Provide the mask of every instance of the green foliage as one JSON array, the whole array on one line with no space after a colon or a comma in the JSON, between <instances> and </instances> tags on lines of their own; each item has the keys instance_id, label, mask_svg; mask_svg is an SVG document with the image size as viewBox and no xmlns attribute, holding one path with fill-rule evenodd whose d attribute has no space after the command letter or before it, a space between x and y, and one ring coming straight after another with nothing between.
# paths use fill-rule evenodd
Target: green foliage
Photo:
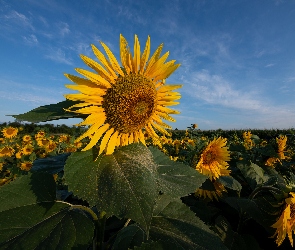
<instances>
[{"instance_id":1,"label":"green foliage","mask_svg":"<svg viewBox=\"0 0 295 250\"><path fill-rule=\"evenodd\" d=\"M72 106L78 102L67 100L55 104L52 104L38 107L26 113L17 115L11 115L15 118L20 121L37 122L43 122L61 119L65 119L78 117L77 113L70 112L63 110Z\"/></svg>"},{"instance_id":2,"label":"green foliage","mask_svg":"<svg viewBox=\"0 0 295 250\"><path fill-rule=\"evenodd\" d=\"M151 241L149 245L154 244L160 249L176 249L174 250L183 249L227 249L222 243L215 233L206 225L201 220L196 217L192 211L178 200L178 201L175 200L164 204L157 204L156 207L161 208L154 212L151 225L149 241ZM138 224L133 224L122 229L119 233L114 244L114 250L117 249L124 250L131 246L138 246L147 238L144 232ZM157 203L162 203L163 199L159 199Z\"/></svg>"},{"instance_id":3,"label":"green foliage","mask_svg":"<svg viewBox=\"0 0 295 250\"><path fill-rule=\"evenodd\" d=\"M1 249L60 249L80 249L89 246L94 228L92 221L78 210L72 209L71 204L64 203L55 201L55 184L52 175L39 173L35 174L30 174L19 178L10 184L3 186L0 190L0 243Z\"/></svg>"}]
</instances>

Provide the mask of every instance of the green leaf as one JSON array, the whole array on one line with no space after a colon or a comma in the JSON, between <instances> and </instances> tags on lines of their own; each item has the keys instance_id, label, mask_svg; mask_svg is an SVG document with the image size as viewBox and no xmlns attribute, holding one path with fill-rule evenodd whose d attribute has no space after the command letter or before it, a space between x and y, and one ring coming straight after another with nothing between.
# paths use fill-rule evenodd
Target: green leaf
<instances>
[{"instance_id":1,"label":"green leaf","mask_svg":"<svg viewBox=\"0 0 295 250\"><path fill-rule=\"evenodd\" d=\"M19 177L12 182L0 188L0 249L7 249L75 249L86 248L89 244L93 236L94 226L91 220L78 210L72 210L70 204L58 202L55 202L55 193L56 187L52 175L43 173L29 173L28 175Z\"/></svg>"},{"instance_id":2,"label":"green leaf","mask_svg":"<svg viewBox=\"0 0 295 250\"><path fill-rule=\"evenodd\" d=\"M265 175L263 169L257 165L251 162L250 164L245 163L241 162L237 162L237 166L238 168L246 179L251 188L254 190L257 185L262 184L268 180L268 176Z\"/></svg>"},{"instance_id":3,"label":"green leaf","mask_svg":"<svg viewBox=\"0 0 295 250\"><path fill-rule=\"evenodd\" d=\"M33 174L29 174L25 176L21 176L16 179L8 184L1 187L0 190L0 212L12 208L25 205L33 204L38 202L47 201L54 201L56 196L56 188L54 180L52 175L47 174L43 173L35 173Z\"/></svg>"},{"instance_id":4,"label":"green leaf","mask_svg":"<svg viewBox=\"0 0 295 250\"><path fill-rule=\"evenodd\" d=\"M52 157L42 158L40 158L36 160L33 162L33 166L31 170L31 172L44 172L52 174L55 174L61 172L63 169L66 161L70 153L63 153L65 154L60 154Z\"/></svg>"},{"instance_id":5,"label":"green leaf","mask_svg":"<svg viewBox=\"0 0 295 250\"><path fill-rule=\"evenodd\" d=\"M190 209L178 200L174 200L165 206L160 205L157 207L162 207L163 209L154 214L151 225L149 241L157 242L157 249L189 250L208 249L225 250L227 249L223 244L219 237L206 225L197 217L194 214ZM118 233L118 235L115 243L118 247L120 243L125 241L126 245L119 250L125 250L129 240L131 245L129 249L136 240L138 242L144 238L144 231L140 229L139 225L131 225L124 228ZM144 250L145 245L154 244L146 241L142 246ZM132 235L138 238L131 240ZM133 227L130 230L129 227Z\"/></svg>"},{"instance_id":6,"label":"green leaf","mask_svg":"<svg viewBox=\"0 0 295 250\"><path fill-rule=\"evenodd\" d=\"M132 224L125 228L119 232L113 245L112 250L121 250L134 248L134 246L140 246L145 240L146 242L146 235L144 231L138 224Z\"/></svg>"},{"instance_id":7,"label":"green leaf","mask_svg":"<svg viewBox=\"0 0 295 250\"><path fill-rule=\"evenodd\" d=\"M158 149L153 147L149 147L150 151L152 152L155 163L158 165L157 170L158 174L158 178L157 180L160 192L167 194L173 198L179 198L193 192L202 185L202 184L207 178L207 176L201 174L196 170L185 164L178 162L173 161L167 156Z\"/></svg>"},{"instance_id":8,"label":"green leaf","mask_svg":"<svg viewBox=\"0 0 295 250\"><path fill-rule=\"evenodd\" d=\"M231 176L220 176L218 179L218 181L222 184L227 188L234 190L238 192L239 195L242 189L242 187L240 183L235 179Z\"/></svg>"},{"instance_id":9,"label":"green leaf","mask_svg":"<svg viewBox=\"0 0 295 250\"><path fill-rule=\"evenodd\" d=\"M189 208L179 201L174 201L171 202L160 211L158 210L153 216L150 233L150 239L154 241L159 241L163 243L164 249L221 249L227 249L215 233L211 231L207 225L197 217L195 215Z\"/></svg>"},{"instance_id":10,"label":"green leaf","mask_svg":"<svg viewBox=\"0 0 295 250\"><path fill-rule=\"evenodd\" d=\"M228 249L233 250L246 250L251 249L256 250L260 250L260 249L259 245L255 239L249 235L241 235L236 232L232 230L231 226L224 216L218 216L215 221L215 225L212 229L218 234L220 238Z\"/></svg>"},{"instance_id":11,"label":"green leaf","mask_svg":"<svg viewBox=\"0 0 295 250\"><path fill-rule=\"evenodd\" d=\"M3 244L0 244L1 249L63 249L86 249L91 242L94 232L94 226L91 220L84 215L78 210L71 210L71 208L68 204L56 202L41 202L41 203L12 208L0 213L0 241Z\"/></svg>"},{"instance_id":12,"label":"green leaf","mask_svg":"<svg viewBox=\"0 0 295 250\"><path fill-rule=\"evenodd\" d=\"M161 242L152 242L150 243L144 243L139 246L140 247L135 246L134 249L135 250L165 250L165 248L163 247Z\"/></svg>"},{"instance_id":13,"label":"green leaf","mask_svg":"<svg viewBox=\"0 0 295 250\"><path fill-rule=\"evenodd\" d=\"M120 218L129 218L140 224L147 232L150 224L154 203L157 196L156 173L156 165L150 152L144 145L136 143L118 149L111 155L99 156L95 162L93 159L93 154L91 150L83 152L73 153L67 160L64 171L64 176L66 183L71 191L80 198L87 201L92 206L96 205L98 211L105 211L108 216L114 215Z\"/></svg>"},{"instance_id":14,"label":"green leaf","mask_svg":"<svg viewBox=\"0 0 295 250\"><path fill-rule=\"evenodd\" d=\"M63 109L67 109L78 102L67 100L55 104L53 104L42 106L41 106L23 114L15 115L10 115L13 117L17 119L18 120L32 122L43 122L61 119L65 119L79 117L79 114L71 112L66 111Z\"/></svg>"}]
</instances>

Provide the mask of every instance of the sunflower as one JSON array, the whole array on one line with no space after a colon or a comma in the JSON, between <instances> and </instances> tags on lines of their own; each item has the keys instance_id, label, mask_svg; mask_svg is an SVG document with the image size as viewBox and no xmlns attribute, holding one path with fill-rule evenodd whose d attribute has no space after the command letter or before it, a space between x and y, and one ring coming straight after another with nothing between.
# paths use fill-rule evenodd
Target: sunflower
<instances>
[{"instance_id":1,"label":"sunflower","mask_svg":"<svg viewBox=\"0 0 295 250\"><path fill-rule=\"evenodd\" d=\"M230 160L230 154L228 150L228 147L226 147L227 139L225 138L220 137L216 139L215 139L209 143L202 153L199 161L197 165L196 164L196 169L201 173L205 175L209 176L210 180L216 179L220 177L221 176L228 176L230 172L231 171L227 169L228 167L228 163L226 162Z\"/></svg>"},{"instance_id":2,"label":"sunflower","mask_svg":"<svg viewBox=\"0 0 295 250\"><path fill-rule=\"evenodd\" d=\"M208 178L202 185L202 186L195 191L195 196L205 199L208 199L213 201L215 199L218 201L221 196L222 198L223 192L227 192L227 191L223 185L217 180L210 181Z\"/></svg>"},{"instance_id":3,"label":"sunflower","mask_svg":"<svg viewBox=\"0 0 295 250\"><path fill-rule=\"evenodd\" d=\"M276 140L278 148L277 153L278 157L271 157L266 161L265 165L272 167L275 167L275 163L280 162L278 163L282 164L281 160L288 160L292 158L286 155L283 153L288 152L286 149L287 136L280 135Z\"/></svg>"},{"instance_id":4,"label":"sunflower","mask_svg":"<svg viewBox=\"0 0 295 250\"><path fill-rule=\"evenodd\" d=\"M13 148L9 146L5 146L5 147L0 148L0 157L2 157L6 156L10 157L14 154L15 150Z\"/></svg>"},{"instance_id":5,"label":"sunflower","mask_svg":"<svg viewBox=\"0 0 295 250\"><path fill-rule=\"evenodd\" d=\"M28 161L24 162L22 162L20 168L21 170L28 171L32 168L33 164L32 162Z\"/></svg>"},{"instance_id":6,"label":"sunflower","mask_svg":"<svg viewBox=\"0 0 295 250\"><path fill-rule=\"evenodd\" d=\"M32 139L30 135L24 135L22 138L23 142L28 143L29 143L33 140Z\"/></svg>"},{"instance_id":7,"label":"sunflower","mask_svg":"<svg viewBox=\"0 0 295 250\"><path fill-rule=\"evenodd\" d=\"M93 60L81 54L82 60L91 68L96 71L96 73L82 69L75 70L86 78L82 78L68 74L64 74L76 85L66 85L67 88L79 91L80 93L64 95L67 99L81 102L70 107L68 111L75 112L88 117L77 126L90 125L90 128L75 141L79 141L86 137L90 137L90 141L83 151L90 149L101 139L99 155L106 149L106 154L112 154L116 146L124 146L136 142L141 142L145 144L144 132L152 139L154 144L161 145L159 138L155 130L159 131L163 134L170 135L166 130L172 128L163 122L162 118L169 121L176 121L169 114L179 114L179 112L167 107L178 104L179 103L174 101L180 99L180 93L171 91L181 87L183 85L166 85L165 81L180 65L173 60L166 62L169 52L160 57L163 46L163 44L160 45L149 60L150 50L150 37L148 37L144 51L141 55L139 40L135 34L134 55L132 56L126 39L120 34L120 53L122 68L119 64L117 60L109 48L102 41L101 44L105 51L108 58L106 58L102 52L93 45L92 46L93 51L99 62Z\"/></svg>"},{"instance_id":8,"label":"sunflower","mask_svg":"<svg viewBox=\"0 0 295 250\"><path fill-rule=\"evenodd\" d=\"M277 237L276 242L278 246L280 246L284 240L287 233L290 242L293 248L293 233L295 230L295 194L294 192L290 192L291 197L285 199L285 202L284 209L280 217L277 222L272 225L273 228L276 228L276 231L272 238L276 236L277 234Z\"/></svg>"},{"instance_id":9,"label":"sunflower","mask_svg":"<svg viewBox=\"0 0 295 250\"><path fill-rule=\"evenodd\" d=\"M34 149L35 148L31 145L29 144L25 146L21 149L22 154L25 155L29 155L33 153Z\"/></svg>"},{"instance_id":10,"label":"sunflower","mask_svg":"<svg viewBox=\"0 0 295 250\"><path fill-rule=\"evenodd\" d=\"M16 128L9 126L11 127L4 128L2 131L4 137L7 138L12 138L16 136L18 132L18 128Z\"/></svg>"},{"instance_id":11,"label":"sunflower","mask_svg":"<svg viewBox=\"0 0 295 250\"><path fill-rule=\"evenodd\" d=\"M61 135L60 135L58 140L60 141L58 142L64 142L69 143L70 140L70 136L68 135L63 134Z\"/></svg>"},{"instance_id":12,"label":"sunflower","mask_svg":"<svg viewBox=\"0 0 295 250\"><path fill-rule=\"evenodd\" d=\"M254 145L254 143L252 139L252 135L251 131L247 131L243 133L244 143L244 145L246 149L247 150L251 149Z\"/></svg>"},{"instance_id":13,"label":"sunflower","mask_svg":"<svg viewBox=\"0 0 295 250\"><path fill-rule=\"evenodd\" d=\"M55 150L57 146L55 142L50 140L48 144L46 145L45 149L47 153L51 152Z\"/></svg>"},{"instance_id":14,"label":"sunflower","mask_svg":"<svg viewBox=\"0 0 295 250\"><path fill-rule=\"evenodd\" d=\"M35 139L38 140L44 138L46 134L45 131L41 131L43 130L39 131L38 131L36 135L35 133Z\"/></svg>"}]
</instances>

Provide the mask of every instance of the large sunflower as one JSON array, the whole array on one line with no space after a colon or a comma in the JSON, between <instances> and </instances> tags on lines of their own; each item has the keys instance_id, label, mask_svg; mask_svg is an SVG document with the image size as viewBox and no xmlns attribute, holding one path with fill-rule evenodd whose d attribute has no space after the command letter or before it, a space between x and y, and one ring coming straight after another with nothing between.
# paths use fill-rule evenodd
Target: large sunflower
<instances>
[{"instance_id":1,"label":"large sunflower","mask_svg":"<svg viewBox=\"0 0 295 250\"><path fill-rule=\"evenodd\" d=\"M196 169L201 173L205 175L209 176L210 180L217 179L221 176L228 176L230 172L231 171L227 169L228 167L228 163L226 162L230 160L230 152L228 151L228 147L226 147L227 139L225 138L220 137L216 139L215 139L209 143L202 153L199 161L197 165L196 164Z\"/></svg>"},{"instance_id":2,"label":"large sunflower","mask_svg":"<svg viewBox=\"0 0 295 250\"><path fill-rule=\"evenodd\" d=\"M75 70L86 78L82 78L68 74L64 75L77 84L71 85L66 85L67 88L81 92L79 93L64 95L67 99L81 102L70 107L69 111L78 113L83 115L87 115L86 119L77 125L90 125L90 128L75 141L79 141L86 137L90 137L90 142L82 151L90 149L101 139L99 155L106 149L106 154L112 154L116 146L122 146L137 142L145 143L144 133L147 133L154 143L160 145L160 140L155 130L165 134L169 135L165 128L172 128L163 122L162 118L169 121L176 121L169 114L178 114L179 112L167 107L179 103L174 101L181 98L180 94L172 91L181 87L183 85L166 85L165 80L181 65L172 60L165 63L169 53L168 51L161 58L160 56L164 44L160 45L149 60L150 50L150 37L148 37L144 51L141 55L139 40L135 34L134 54L133 57L129 49L128 44L124 37L120 34L120 54L122 66L120 66L114 55L107 46L102 41L101 44L105 51L108 59L104 55L104 54L92 44L93 51L99 62L93 60L81 54L82 60L91 68L96 71L93 72L82 69Z\"/></svg>"},{"instance_id":3,"label":"large sunflower","mask_svg":"<svg viewBox=\"0 0 295 250\"><path fill-rule=\"evenodd\" d=\"M273 228L277 228L275 233L272 237L278 236L277 237L276 242L278 246L280 246L284 240L287 233L290 242L293 248L293 233L295 230L295 194L294 192L290 192L291 197L285 199L285 206L283 211L280 217L277 222L272 225Z\"/></svg>"},{"instance_id":4,"label":"large sunflower","mask_svg":"<svg viewBox=\"0 0 295 250\"><path fill-rule=\"evenodd\" d=\"M12 138L16 136L18 132L18 128L16 128L9 126L11 127L9 127L2 129L3 136L6 138Z\"/></svg>"}]
</instances>

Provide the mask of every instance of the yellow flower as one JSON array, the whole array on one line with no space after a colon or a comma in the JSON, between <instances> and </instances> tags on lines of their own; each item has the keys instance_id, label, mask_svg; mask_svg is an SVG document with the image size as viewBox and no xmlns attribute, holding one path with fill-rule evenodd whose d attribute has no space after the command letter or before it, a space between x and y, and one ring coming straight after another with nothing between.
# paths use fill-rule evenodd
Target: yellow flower
<instances>
[{"instance_id":1,"label":"yellow flower","mask_svg":"<svg viewBox=\"0 0 295 250\"><path fill-rule=\"evenodd\" d=\"M93 51L99 62L93 60L83 55L80 56L84 62L96 72L93 72L82 69L75 70L86 78L82 78L68 74L64 75L77 84L71 85L66 85L67 88L81 92L79 93L64 95L67 99L81 102L70 107L68 111L75 112L88 117L78 126L87 125L91 127L75 141L79 141L86 137L90 137L90 141L83 151L90 149L101 139L99 154L106 150L106 154L112 154L116 146L124 146L136 142L141 142L145 145L145 132L152 139L154 144L161 145L159 138L155 131L156 130L163 134L170 135L165 129L172 128L161 120L176 121L168 114L179 114L179 112L167 107L178 104L177 100L181 97L179 93L171 91L181 87L183 85L166 85L165 81L181 64L175 64L175 60L165 62L170 52L160 56L163 47L162 43L150 58L150 37L148 37L145 48L141 55L139 40L135 34L134 55L132 56L126 39L120 34L120 53L122 68L119 64L117 60L109 48L102 41L101 44L105 51L108 58L98 49L92 44Z\"/></svg>"},{"instance_id":2,"label":"yellow flower","mask_svg":"<svg viewBox=\"0 0 295 250\"><path fill-rule=\"evenodd\" d=\"M4 164L3 162L0 162L0 173L2 171Z\"/></svg>"},{"instance_id":3,"label":"yellow flower","mask_svg":"<svg viewBox=\"0 0 295 250\"><path fill-rule=\"evenodd\" d=\"M32 139L30 135L24 135L22 139L23 141L23 142L27 143L31 142Z\"/></svg>"},{"instance_id":4,"label":"yellow flower","mask_svg":"<svg viewBox=\"0 0 295 250\"><path fill-rule=\"evenodd\" d=\"M20 170L28 171L32 168L33 164L32 162L28 161L24 162L22 162L20 168L22 169Z\"/></svg>"},{"instance_id":5,"label":"yellow flower","mask_svg":"<svg viewBox=\"0 0 295 250\"><path fill-rule=\"evenodd\" d=\"M211 182L210 180L206 180L207 183L205 185L208 188L204 187L204 183L202 187L201 187L195 191L195 196L200 197L204 199L208 199L207 198L213 201L215 199L218 201L221 196L222 198L223 192L227 192L227 191L223 185L218 180L214 180Z\"/></svg>"},{"instance_id":6,"label":"yellow flower","mask_svg":"<svg viewBox=\"0 0 295 250\"><path fill-rule=\"evenodd\" d=\"M14 128L10 126L11 127L4 128L2 131L4 137L7 138L12 138L16 136L18 132L18 128Z\"/></svg>"},{"instance_id":7,"label":"yellow flower","mask_svg":"<svg viewBox=\"0 0 295 250\"><path fill-rule=\"evenodd\" d=\"M197 124L193 124L192 126L195 130L198 126Z\"/></svg>"},{"instance_id":8,"label":"yellow flower","mask_svg":"<svg viewBox=\"0 0 295 250\"><path fill-rule=\"evenodd\" d=\"M21 158L23 154L23 152L22 151L18 151L15 155L15 156L17 159L21 159Z\"/></svg>"},{"instance_id":9,"label":"yellow flower","mask_svg":"<svg viewBox=\"0 0 295 250\"><path fill-rule=\"evenodd\" d=\"M38 146L43 147L45 147L52 141L46 138L41 138L37 140L37 142Z\"/></svg>"},{"instance_id":10,"label":"yellow flower","mask_svg":"<svg viewBox=\"0 0 295 250\"><path fill-rule=\"evenodd\" d=\"M45 137L46 133L44 131L40 131L35 135L35 139L38 140L44 137Z\"/></svg>"},{"instance_id":11,"label":"yellow flower","mask_svg":"<svg viewBox=\"0 0 295 250\"><path fill-rule=\"evenodd\" d=\"M6 156L10 157L14 154L15 150L13 148L9 146L5 146L5 147L0 148L0 157L2 157Z\"/></svg>"},{"instance_id":12,"label":"yellow flower","mask_svg":"<svg viewBox=\"0 0 295 250\"><path fill-rule=\"evenodd\" d=\"M216 179L220 177L221 176L228 176L231 170L227 170L228 166L227 160L228 162L230 159L230 154L228 150L228 147L226 147L227 139L225 138L220 137L217 139L215 139L209 143L202 153L199 161L196 167L197 170L201 173L205 175L209 176L210 180Z\"/></svg>"},{"instance_id":13,"label":"yellow flower","mask_svg":"<svg viewBox=\"0 0 295 250\"><path fill-rule=\"evenodd\" d=\"M0 138L0 144L4 143L5 141L5 139L4 138Z\"/></svg>"},{"instance_id":14,"label":"yellow flower","mask_svg":"<svg viewBox=\"0 0 295 250\"><path fill-rule=\"evenodd\" d=\"M285 151L286 153L286 148L287 136L280 135L279 138L276 138L276 141L278 145L278 155L280 160L288 159L290 157L285 156L284 153Z\"/></svg>"},{"instance_id":15,"label":"yellow flower","mask_svg":"<svg viewBox=\"0 0 295 250\"><path fill-rule=\"evenodd\" d=\"M46 144L45 148L46 152L51 152L56 149L56 143L55 142L50 140L48 144Z\"/></svg>"},{"instance_id":16,"label":"yellow flower","mask_svg":"<svg viewBox=\"0 0 295 250\"><path fill-rule=\"evenodd\" d=\"M277 222L272 225L273 228L277 228L275 233L272 237L278 236L277 237L276 242L278 246L280 246L284 240L287 233L290 242L293 248L293 237L292 235L295 230L295 194L294 192L290 192L291 197L285 199L285 207L280 217Z\"/></svg>"},{"instance_id":17,"label":"yellow flower","mask_svg":"<svg viewBox=\"0 0 295 250\"><path fill-rule=\"evenodd\" d=\"M249 130L248 132L244 132L243 135L244 141L244 145L246 149L247 150L251 149L254 145L254 143L251 138L252 136L252 134Z\"/></svg>"},{"instance_id":18,"label":"yellow flower","mask_svg":"<svg viewBox=\"0 0 295 250\"><path fill-rule=\"evenodd\" d=\"M281 160L287 160L291 158L287 156L286 157L284 153L288 151L284 150L286 149L287 136L282 136L282 135L277 138L276 137L276 141L278 146L278 152L277 150L278 157L271 157L266 161L265 165L272 167L274 167L276 162L278 162L282 164Z\"/></svg>"},{"instance_id":19,"label":"yellow flower","mask_svg":"<svg viewBox=\"0 0 295 250\"><path fill-rule=\"evenodd\" d=\"M22 154L25 155L29 155L33 153L34 149L34 147L33 146L29 144L30 145L27 145L21 149Z\"/></svg>"},{"instance_id":20,"label":"yellow flower","mask_svg":"<svg viewBox=\"0 0 295 250\"><path fill-rule=\"evenodd\" d=\"M59 138L59 142L65 142L69 143L70 139L70 136L68 135L62 134L64 135L60 135Z\"/></svg>"}]
</instances>

